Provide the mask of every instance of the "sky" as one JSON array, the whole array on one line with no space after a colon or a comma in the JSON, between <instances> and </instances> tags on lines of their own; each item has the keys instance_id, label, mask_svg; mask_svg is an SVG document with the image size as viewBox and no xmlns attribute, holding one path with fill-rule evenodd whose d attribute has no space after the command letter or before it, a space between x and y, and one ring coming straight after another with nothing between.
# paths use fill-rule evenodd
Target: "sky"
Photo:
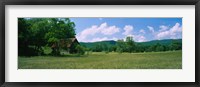
<instances>
[{"instance_id":1,"label":"sky","mask_svg":"<svg viewBox=\"0 0 200 87\"><path fill-rule=\"evenodd\" d=\"M135 42L144 42L153 40L172 39L182 39L182 18L99 18L95 17L97 18L70 18L71 21L75 23L76 38L77 38L79 42L93 42L110 40L114 40L116 41L120 39L124 39L128 36L132 36Z\"/></svg>"}]
</instances>

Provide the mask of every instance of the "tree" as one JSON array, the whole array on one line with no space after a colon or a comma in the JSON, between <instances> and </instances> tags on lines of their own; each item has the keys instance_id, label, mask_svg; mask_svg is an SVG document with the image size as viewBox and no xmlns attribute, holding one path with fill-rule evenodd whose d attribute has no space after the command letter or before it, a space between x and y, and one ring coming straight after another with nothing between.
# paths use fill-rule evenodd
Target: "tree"
<instances>
[{"instance_id":1,"label":"tree","mask_svg":"<svg viewBox=\"0 0 200 87\"><path fill-rule=\"evenodd\" d=\"M31 33L29 29L30 28L30 24L27 23L26 19L22 18L18 18L18 49L19 47L18 51L18 55L23 56L30 56L35 54L32 52L28 52L30 51L29 47L30 41L28 40L32 37L29 36Z\"/></svg>"},{"instance_id":2,"label":"tree","mask_svg":"<svg viewBox=\"0 0 200 87\"><path fill-rule=\"evenodd\" d=\"M124 52L124 51L126 47L124 46L126 46L124 40L122 39L123 40L118 40L117 42L117 46L116 51L120 53Z\"/></svg>"},{"instance_id":3,"label":"tree","mask_svg":"<svg viewBox=\"0 0 200 87\"><path fill-rule=\"evenodd\" d=\"M63 39L70 38L74 38L75 36L75 26L74 22L72 22L67 18L49 18L48 21L48 26L50 26L50 28L48 32L48 33L45 34L45 38L47 41L49 46L53 46L52 49L53 50L52 53L54 55L60 55L60 49L65 47L61 47L64 46L60 44L60 40Z\"/></svg>"},{"instance_id":4,"label":"tree","mask_svg":"<svg viewBox=\"0 0 200 87\"><path fill-rule=\"evenodd\" d=\"M133 37L129 36L130 37L126 37L126 51L131 53L131 52L135 51L135 41L134 43Z\"/></svg>"},{"instance_id":5,"label":"tree","mask_svg":"<svg viewBox=\"0 0 200 87\"><path fill-rule=\"evenodd\" d=\"M174 39L170 45L170 49L173 50L181 50L182 48L182 44L179 42L175 40Z\"/></svg>"},{"instance_id":6,"label":"tree","mask_svg":"<svg viewBox=\"0 0 200 87\"><path fill-rule=\"evenodd\" d=\"M75 37L75 26L74 22L71 22L69 18L29 18L23 19L25 18L19 18L18 21L18 37L19 41L18 45L20 49L19 50L19 54L25 55L27 54L23 52L36 53L33 55L39 55L43 53L42 47L47 45L51 47L52 49L52 54L55 55L60 55L60 49L65 47L60 43L61 38L62 39L73 38ZM33 49L31 52L30 49ZM33 51L35 52L32 52Z\"/></svg>"},{"instance_id":7,"label":"tree","mask_svg":"<svg viewBox=\"0 0 200 87\"><path fill-rule=\"evenodd\" d=\"M117 46L115 44L114 46L110 46L109 49L110 52L114 51L115 52L116 52Z\"/></svg>"},{"instance_id":8,"label":"tree","mask_svg":"<svg viewBox=\"0 0 200 87\"><path fill-rule=\"evenodd\" d=\"M162 51L164 51L164 47L159 43L158 43L155 45L155 49L153 49L157 52Z\"/></svg>"},{"instance_id":9,"label":"tree","mask_svg":"<svg viewBox=\"0 0 200 87\"><path fill-rule=\"evenodd\" d=\"M41 48L47 44L47 41L45 39L45 34L49 31L47 30L51 27L49 26L48 25L48 20L46 19L39 18L35 18L33 19L29 19L28 21L31 25L31 35L32 39L31 37L30 40L32 44L29 45L33 45L35 50L39 51L38 52L38 54L43 54L43 49Z\"/></svg>"},{"instance_id":10,"label":"tree","mask_svg":"<svg viewBox=\"0 0 200 87\"><path fill-rule=\"evenodd\" d=\"M78 54L80 55L84 55L86 50L88 50L86 48L80 45L77 45L75 49L78 50Z\"/></svg>"}]
</instances>

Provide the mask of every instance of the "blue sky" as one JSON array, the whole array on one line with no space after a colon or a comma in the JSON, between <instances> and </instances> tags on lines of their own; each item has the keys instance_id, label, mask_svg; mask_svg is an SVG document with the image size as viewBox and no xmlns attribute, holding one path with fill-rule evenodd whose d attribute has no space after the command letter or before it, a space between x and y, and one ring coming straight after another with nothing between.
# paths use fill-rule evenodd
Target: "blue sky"
<instances>
[{"instance_id":1,"label":"blue sky","mask_svg":"<svg viewBox=\"0 0 200 87\"><path fill-rule=\"evenodd\" d=\"M76 26L76 38L81 42L92 42L108 40L117 40L126 38L128 36L132 36L135 42L143 42L152 40L171 39L181 39L182 37L182 18L70 18L72 22L75 22Z\"/></svg>"}]
</instances>

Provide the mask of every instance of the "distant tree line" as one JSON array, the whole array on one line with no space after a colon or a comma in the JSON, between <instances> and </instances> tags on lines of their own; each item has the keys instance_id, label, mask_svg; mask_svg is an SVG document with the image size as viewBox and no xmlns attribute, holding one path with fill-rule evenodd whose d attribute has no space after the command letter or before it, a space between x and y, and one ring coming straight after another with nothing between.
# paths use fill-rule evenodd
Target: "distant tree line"
<instances>
[{"instance_id":1,"label":"distant tree line","mask_svg":"<svg viewBox=\"0 0 200 87\"><path fill-rule=\"evenodd\" d=\"M60 55L60 49L64 48L62 44L59 43L60 38L61 39L70 38L74 38L75 36L75 23L70 21L70 19L68 18L18 18L18 55L21 56L29 56L38 55L42 55L44 54L44 50L41 48L45 46L52 47L50 46L54 45L54 49L53 47L52 50L51 54L54 55Z\"/></svg>"},{"instance_id":2,"label":"distant tree line","mask_svg":"<svg viewBox=\"0 0 200 87\"><path fill-rule=\"evenodd\" d=\"M118 40L116 44L111 46L107 45L108 44L102 43L102 44L100 43L89 49L92 50L94 52L120 52L118 53L127 52L131 53L136 52L154 52L167 51L182 50L182 43L179 42L174 40L175 41L173 41L169 44L166 45L165 43L165 45L160 43L158 43L151 45L147 45L139 44L135 42L134 41L132 37L127 37L126 40Z\"/></svg>"}]
</instances>

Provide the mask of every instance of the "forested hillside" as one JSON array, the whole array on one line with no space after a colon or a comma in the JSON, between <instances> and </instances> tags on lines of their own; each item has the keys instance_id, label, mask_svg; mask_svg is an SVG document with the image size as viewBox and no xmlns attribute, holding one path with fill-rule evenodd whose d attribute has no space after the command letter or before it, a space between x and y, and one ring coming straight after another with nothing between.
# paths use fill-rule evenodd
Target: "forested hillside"
<instances>
[{"instance_id":1,"label":"forested hillside","mask_svg":"<svg viewBox=\"0 0 200 87\"><path fill-rule=\"evenodd\" d=\"M134 46L132 53L133 52L143 52L147 51L145 52L158 51L164 51L177 50L181 50L182 48L182 39L165 39L163 40L155 40L144 42L134 42L133 40ZM103 51L117 51L117 49L119 46L120 41L109 40L111 41L107 41L93 42L80 42L81 45L85 47L89 48L94 51L98 52ZM119 52L119 49L123 49L124 48L119 48L118 50ZM125 44L125 41L124 42Z\"/></svg>"}]
</instances>

